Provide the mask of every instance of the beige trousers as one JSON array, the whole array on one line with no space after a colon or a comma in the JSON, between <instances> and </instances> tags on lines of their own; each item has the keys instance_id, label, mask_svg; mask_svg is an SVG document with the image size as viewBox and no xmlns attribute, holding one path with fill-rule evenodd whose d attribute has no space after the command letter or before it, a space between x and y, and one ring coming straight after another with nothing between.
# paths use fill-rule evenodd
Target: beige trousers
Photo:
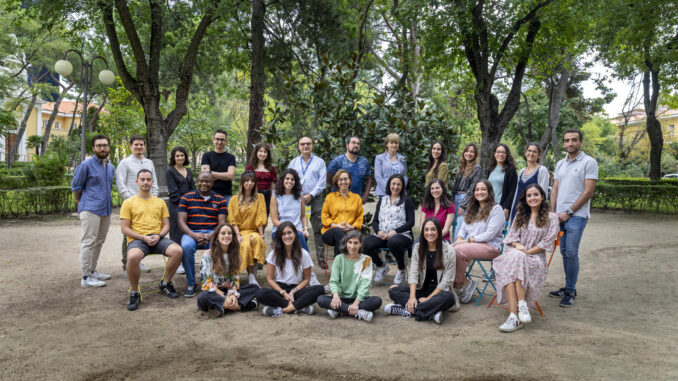
<instances>
[{"instance_id":1,"label":"beige trousers","mask_svg":"<svg viewBox=\"0 0 678 381\"><path fill-rule=\"evenodd\" d=\"M79 214L82 226L82 235L80 251L80 262L83 276L88 276L96 269L99 256L109 228L111 216L100 216L88 211L83 211Z\"/></svg>"}]
</instances>

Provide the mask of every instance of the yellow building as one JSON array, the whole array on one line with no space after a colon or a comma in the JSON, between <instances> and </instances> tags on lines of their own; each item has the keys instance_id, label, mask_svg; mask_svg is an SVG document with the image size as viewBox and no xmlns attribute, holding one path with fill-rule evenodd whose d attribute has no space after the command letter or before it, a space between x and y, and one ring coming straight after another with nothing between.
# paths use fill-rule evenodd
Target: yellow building
<instances>
[{"instance_id":1,"label":"yellow building","mask_svg":"<svg viewBox=\"0 0 678 381\"><path fill-rule=\"evenodd\" d=\"M646 117L644 109L635 109L629 116L624 127L625 123L625 119L623 115L618 116L611 122L618 126L618 137L621 133L623 127L624 129L624 146L627 147L633 140L637 136L643 136L633 149L638 150L649 151L650 147L650 143L646 131ZM657 117L661 125L664 144L666 145L672 142L678 142L678 110L663 107L658 110Z\"/></svg>"}]
</instances>

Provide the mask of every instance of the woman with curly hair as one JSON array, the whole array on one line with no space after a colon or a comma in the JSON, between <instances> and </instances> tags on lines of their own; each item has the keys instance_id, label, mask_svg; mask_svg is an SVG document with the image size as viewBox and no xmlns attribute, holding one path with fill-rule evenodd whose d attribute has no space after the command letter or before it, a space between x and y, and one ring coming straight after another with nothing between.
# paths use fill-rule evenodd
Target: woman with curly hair
<instances>
[{"instance_id":1,"label":"woman with curly hair","mask_svg":"<svg viewBox=\"0 0 678 381\"><path fill-rule=\"evenodd\" d=\"M500 254L500 250L502 238L502 231L505 224L505 219L502 207L495 202L492 184L486 180L480 180L473 186L468 205L467 210L453 246L456 253L456 264L455 289L462 303L469 303L477 286L477 281L466 278L465 273L468 262L477 259L492 260Z\"/></svg>"},{"instance_id":2,"label":"woman with curly hair","mask_svg":"<svg viewBox=\"0 0 678 381\"><path fill-rule=\"evenodd\" d=\"M247 269L248 275L249 283L258 285L256 278L256 263L264 264L265 258L265 243L263 239L264 229L267 224L267 220L265 203L263 195L257 192L257 179L253 171L245 171L241 176L240 181L239 192L230 199L229 204L228 222L233 225L235 230L237 239L240 244L241 270Z\"/></svg>"},{"instance_id":3,"label":"woman with curly hair","mask_svg":"<svg viewBox=\"0 0 678 381\"><path fill-rule=\"evenodd\" d=\"M493 261L493 268L496 274L497 294L497 303L504 303L508 302L510 314L505 323L500 326L500 332L512 332L521 328L523 324L531 322L529 307L534 305L544 284L547 274L547 266L545 253L554 249L555 240L559 231L559 222L557 214L549 212L545 191L536 182L527 186L519 198L516 217L510 230L504 241L504 253Z\"/></svg>"},{"instance_id":4,"label":"woman with curly hair","mask_svg":"<svg viewBox=\"0 0 678 381\"><path fill-rule=\"evenodd\" d=\"M301 195L302 186L297 172L293 169L287 169L281 175L282 180L276 184L275 195L270 201L270 215L273 226L272 235L274 239L279 225L285 221L289 221L293 223L299 236L301 247L307 251L310 251L306 240L309 236L308 227L308 223L305 211L306 205L304 199Z\"/></svg>"},{"instance_id":5,"label":"woman with curly hair","mask_svg":"<svg viewBox=\"0 0 678 381\"><path fill-rule=\"evenodd\" d=\"M197 300L198 308L204 312L208 312L215 317L222 317L226 311L243 311L255 309L257 305L255 297L259 287L253 284L249 284L241 287L239 282L240 264L239 244L235 237L235 229L228 223L217 226L210 242L210 250L204 254L200 264L200 274L202 281L202 292Z\"/></svg>"},{"instance_id":6,"label":"woman with curly hair","mask_svg":"<svg viewBox=\"0 0 678 381\"><path fill-rule=\"evenodd\" d=\"M270 213L269 206L272 192L276 187L277 179L276 170L272 164L272 157L270 149L266 143L258 143L252 151L250 159L245 169L251 171L253 171L257 179L257 189L259 193L263 194L265 200L267 217Z\"/></svg>"}]
</instances>

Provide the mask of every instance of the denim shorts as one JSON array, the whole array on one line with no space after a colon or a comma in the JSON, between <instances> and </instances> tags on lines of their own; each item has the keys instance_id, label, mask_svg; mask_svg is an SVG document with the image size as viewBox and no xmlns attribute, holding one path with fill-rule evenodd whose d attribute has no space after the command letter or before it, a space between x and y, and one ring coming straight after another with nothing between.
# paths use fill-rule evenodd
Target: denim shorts
<instances>
[{"instance_id":1,"label":"denim shorts","mask_svg":"<svg viewBox=\"0 0 678 381\"><path fill-rule=\"evenodd\" d=\"M164 256L166 249L175 242L167 238L162 238L155 246L149 247L144 241L136 239L128 243L127 249L128 253L130 249L140 249L144 254L144 256L151 254L163 254Z\"/></svg>"}]
</instances>

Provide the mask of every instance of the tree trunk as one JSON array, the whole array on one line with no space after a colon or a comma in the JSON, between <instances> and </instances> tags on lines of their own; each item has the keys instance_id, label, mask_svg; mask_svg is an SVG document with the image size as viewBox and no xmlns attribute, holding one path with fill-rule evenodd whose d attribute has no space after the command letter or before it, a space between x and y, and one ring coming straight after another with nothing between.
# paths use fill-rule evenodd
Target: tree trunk
<instances>
[{"instance_id":1,"label":"tree trunk","mask_svg":"<svg viewBox=\"0 0 678 381\"><path fill-rule=\"evenodd\" d=\"M29 118L37 99L38 94L36 91L32 96L28 106L24 114L22 121L15 138L14 143L11 148L10 154L7 157L7 163L10 168L16 160L17 155L19 146L21 143L22 138L25 132L27 123Z\"/></svg>"},{"instance_id":2,"label":"tree trunk","mask_svg":"<svg viewBox=\"0 0 678 381\"><path fill-rule=\"evenodd\" d=\"M249 108L249 118L247 138L246 160L249 157L254 145L260 142L262 138L261 129L263 121L264 110L265 74L265 42L264 35L265 23L264 19L266 10L266 6L263 0L252 0L251 31L251 52L252 56L251 67L251 78Z\"/></svg>"},{"instance_id":3,"label":"tree trunk","mask_svg":"<svg viewBox=\"0 0 678 381\"><path fill-rule=\"evenodd\" d=\"M40 151L39 151L43 156L46 151L49 141L51 130L51 128L58 113L59 107L68 91L74 86L74 83L69 86L64 88L58 97L54 105L54 107L43 132L43 138Z\"/></svg>"},{"instance_id":4,"label":"tree trunk","mask_svg":"<svg viewBox=\"0 0 678 381\"><path fill-rule=\"evenodd\" d=\"M561 112L563 100L568 86L570 74L567 68L563 65L560 74L559 80L555 83L551 83L548 90L549 101L548 112L548 125L540 141L540 144L542 148L542 153L539 161L544 164L548 148L550 142L553 149L554 160L557 162L558 159L557 148L557 137L554 141L553 137L557 135L557 129Z\"/></svg>"},{"instance_id":5,"label":"tree trunk","mask_svg":"<svg viewBox=\"0 0 678 381\"><path fill-rule=\"evenodd\" d=\"M649 176L652 181L658 181L661 177L661 156L663 148L663 139L660 122L657 120L656 113L657 103L660 87L658 80L658 70L653 69L653 64L647 58L645 63L648 70L643 73L644 102L646 114L646 127L651 146L650 153L650 167Z\"/></svg>"},{"instance_id":6,"label":"tree trunk","mask_svg":"<svg viewBox=\"0 0 678 381\"><path fill-rule=\"evenodd\" d=\"M147 136L146 141L147 145L148 157L153 162L158 180L158 185L161 196L167 193L166 173L168 161L167 160L167 145L169 138L169 134L162 133L167 129L167 122L161 118L147 118L146 122L147 128Z\"/></svg>"}]
</instances>

